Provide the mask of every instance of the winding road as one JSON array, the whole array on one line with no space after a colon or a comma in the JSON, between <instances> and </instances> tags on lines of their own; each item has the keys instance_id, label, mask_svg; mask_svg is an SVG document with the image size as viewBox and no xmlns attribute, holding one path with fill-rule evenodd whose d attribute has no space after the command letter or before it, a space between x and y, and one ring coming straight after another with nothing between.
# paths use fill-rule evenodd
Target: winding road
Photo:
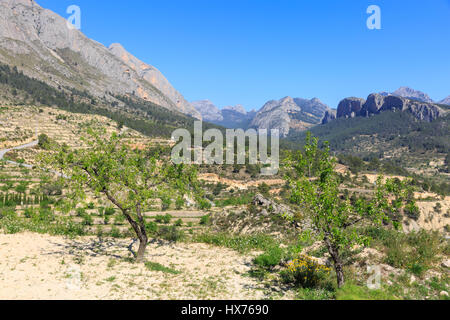
<instances>
[{"instance_id":1,"label":"winding road","mask_svg":"<svg viewBox=\"0 0 450 320\"><path fill-rule=\"evenodd\" d=\"M20 146L19 146L7 149L0 150L0 160L3 160L4 156L9 152L15 150L20 150L24 149L31 148L38 145L38 140L36 140ZM12 161L6 160L6 162L11 164L18 165L22 165L23 167L30 168L30 169L34 167L32 165L24 164L20 164L16 162Z\"/></svg>"}]
</instances>

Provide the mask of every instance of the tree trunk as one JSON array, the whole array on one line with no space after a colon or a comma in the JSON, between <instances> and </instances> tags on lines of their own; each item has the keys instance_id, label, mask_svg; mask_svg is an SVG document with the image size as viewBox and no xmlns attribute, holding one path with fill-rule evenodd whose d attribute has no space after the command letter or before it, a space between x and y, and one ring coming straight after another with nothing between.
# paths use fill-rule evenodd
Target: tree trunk
<instances>
[{"instance_id":1,"label":"tree trunk","mask_svg":"<svg viewBox=\"0 0 450 320\"><path fill-rule=\"evenodd\" d=\"M329 238L325 237L325 239L324 239L331 257L333 261L334 267L336 273L337 279L338 288L341 288L344 284L345 283L343 267L343 263L339 253L338 247L333 244L330 240Z\"/></svg>"},{"instance_id":2,"label":"tree trunk","mask_svg":"<svg viewBox=\"0 0 450 320\"><path fill-rule=\"evenodd\" d=\"M146 249L148 241L148 239L146 235L141 235L141 236L139 239L139 246L136 258L136 260L138 263L143 262Z\"/></svg>"},{"instance_id":3,"label":"tree trunk","mask_svg":"<svg viewBox=\"0 0 450 320\"><path fill-rule=\"evenodd\" d=\"M342 263L336 263L335 261L335 269L337 278L338 288L342 288L344 284L344 275Z\"/></svg>"}]
</instances>

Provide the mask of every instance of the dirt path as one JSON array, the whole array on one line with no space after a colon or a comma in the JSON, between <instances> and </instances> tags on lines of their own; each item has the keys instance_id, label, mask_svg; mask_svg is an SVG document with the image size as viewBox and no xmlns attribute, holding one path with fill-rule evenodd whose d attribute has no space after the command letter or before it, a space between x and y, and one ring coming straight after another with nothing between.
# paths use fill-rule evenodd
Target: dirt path
<instances>
[{"instance_id":1,"label":"dirt path","mask_svg":"<svg viewBox=\"0 0 450 320\"><path fill-rule=\"evenodd\" d=\"M132 256L126 247L132 242L128 240L106 240L101 242L95 237L85 237L74 240L31 233L8 235L0 234L0 299L167 299L261 299L265 296L260 284L256 280L245 275L250 269L251 257L245 257L231 250L200 244L175 243L153 243L149 245L146 259L176 270L181 273L174 274L157 271L151 271L142 264L135 264L126 259Z\"/></svg>"}]
</instances>

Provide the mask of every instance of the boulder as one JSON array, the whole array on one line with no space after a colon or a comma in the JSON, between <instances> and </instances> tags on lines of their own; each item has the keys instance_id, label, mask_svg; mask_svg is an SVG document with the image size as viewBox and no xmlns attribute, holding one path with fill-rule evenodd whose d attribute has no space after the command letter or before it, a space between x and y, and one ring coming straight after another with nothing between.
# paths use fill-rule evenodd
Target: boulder
<instances>
[{"instance_id":1,"label":"boulder","mask_svg":"<svg viewBox=\"0 0 450 320\"><path fill-rule=\"evenodd\" d=\"M365 100L360 98L346 98L341 101L338 106L336 117L339 118L345 117L346 118L352 118L357 116L360 115L362 109L364 104L365 104Z\"/></svg>"}]
</instances>

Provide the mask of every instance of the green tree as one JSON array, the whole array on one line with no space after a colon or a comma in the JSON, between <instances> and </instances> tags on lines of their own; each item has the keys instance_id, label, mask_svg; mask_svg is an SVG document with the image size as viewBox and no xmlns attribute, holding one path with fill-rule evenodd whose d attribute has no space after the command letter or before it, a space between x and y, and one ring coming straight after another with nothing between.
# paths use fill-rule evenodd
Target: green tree
<instances>
[{"instance_id":1,"label":"green tree","mask_svg":"<svg viewBox=\"0 0 450 320\"><path fill-rule=\"evenodd\" d=\"M401 182L388 179L383 184L383 178L379 177L376 190L372 199L357 198L353 205L347 197L341 197L340 187L341 181L335 170L335 160L330 154L328 143L324 143L324 149L318 149L318 139L313 137L308 133L304 150L291 155L287 161L287 165L293 169L291 175L287 179L292 191L291 196L292 202L300 206L311 220L319 240L323 240L332 259L337 278L337 283L340 288L344 285L344 264L342 252L356 244L367 245L370 239L358 231L357 225L363 221L377 225L391 220L390 216L400 212L405 204L411 200L411 191L408 185L408 181ZM394 227L399 224L394 222Z\"/></svg>"},{"instance_id":2,"label":"green tree","mask_svg":"<svg viewBox=\"0 0 450 320\"><path fill-rule=\"evenodd\" d=\"M155 199L175 191L179 194L190 193L198 187L196 178L197 174L195 167L184 165L176 165L168 160L162 159L150 149L139 150L135 148L131 148L129 143L122 137L114 133L108 139L102 138L106 135L105 131L95 131L89 128L87 137L81 138L87 143L88 148L73 150L62 148L55 155L45 158L54 166L58 166L65 176L69 178L70 185L74 198L86 198L85 191L90 190L99 195L103 194L113 205L119 209L134 231L139 241L139 248L135 256L138 262L143 261L148 239L143 212L153 204Z\"/></svg>"}]
</instances>

